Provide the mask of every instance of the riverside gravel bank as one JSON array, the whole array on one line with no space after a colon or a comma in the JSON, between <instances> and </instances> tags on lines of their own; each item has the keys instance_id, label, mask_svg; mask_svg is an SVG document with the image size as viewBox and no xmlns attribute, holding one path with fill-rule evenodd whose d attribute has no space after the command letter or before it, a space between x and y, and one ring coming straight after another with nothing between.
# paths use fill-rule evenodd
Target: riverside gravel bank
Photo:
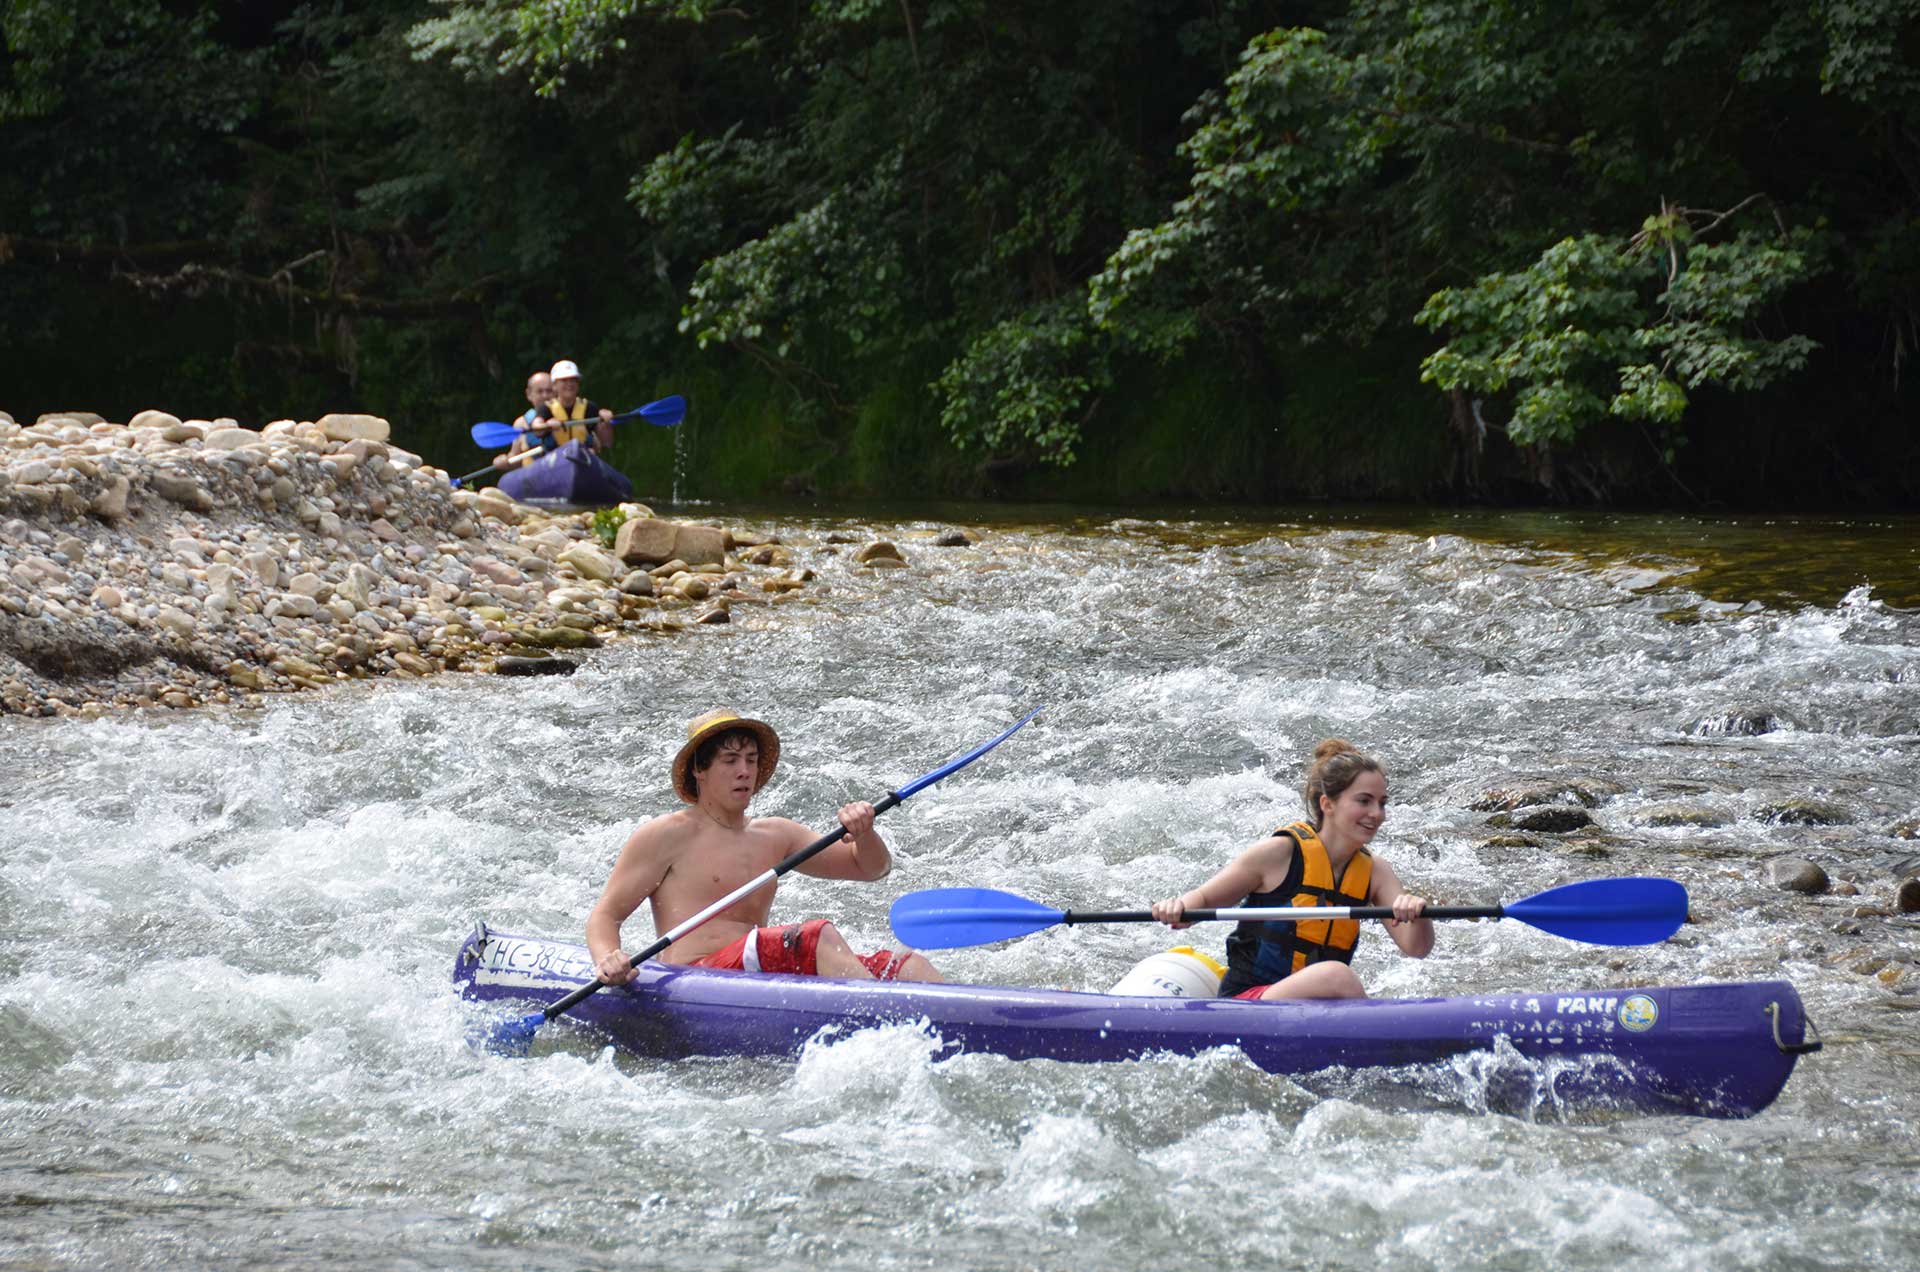
<instances>
[{"instance_id":1,"label":"riverside gravel bank","mask_svg":"<svg viewBox=\"0 0 1920 1272\"><path fill-rule=\"evenodd\" d=\"M589 514L549 514L518 504L497 490L456 490L446 473L392 442L387 420L341 413L249 429L231 420L186 420L150 409L121 425L84 411L53 414L25 427L0 411L0 713L33 716L102 714L116 709L236 703L353 679L429 676L447 670L520 672L569 669L554 652L597 647L611 635L728 623L736 608L796 600L815 575L795 565L795 549L749 531L658 520L644 505L628 504L611 549L600 539ZM892 545L871 543L857 555L863 569L903 565Z\"/></svg>"}]
</instances>

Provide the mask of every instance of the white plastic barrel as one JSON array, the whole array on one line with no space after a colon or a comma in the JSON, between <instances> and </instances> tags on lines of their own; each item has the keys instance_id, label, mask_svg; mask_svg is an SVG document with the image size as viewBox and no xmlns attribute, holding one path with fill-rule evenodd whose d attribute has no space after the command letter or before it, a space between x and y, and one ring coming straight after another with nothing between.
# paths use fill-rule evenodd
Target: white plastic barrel
<instances>
[{"instance_id":1,"label":"white plastic barrel","mask_svg":"<svg viewBox=\"0 0 1920 1272\"><path fill-rule=\"evenodd\" d=\"M1145 958L1107 992L1112 994L1130 996L1167 996L1185 998L1211 998L1216 996L1226 969L1210 957L1190 947L1182 946Z\"/></svg>"}]
</instances>

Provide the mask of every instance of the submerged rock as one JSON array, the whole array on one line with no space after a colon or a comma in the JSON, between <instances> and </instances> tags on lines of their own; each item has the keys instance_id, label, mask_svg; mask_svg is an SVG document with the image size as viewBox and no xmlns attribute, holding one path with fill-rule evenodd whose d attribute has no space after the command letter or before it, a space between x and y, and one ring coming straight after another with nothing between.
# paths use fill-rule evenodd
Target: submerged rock
<instances>
[{"instance_id":1,"label":"submerged rock","mask_svg":"<svg viewBox=\"0 0 1920 1272\"><path fill-rule=\"evenodd\" d=\"M494 661L492 668L495 674L509 676L527 676L572 675L577 668L577 664L567 659L552 657L538 657L503 655Z\"/></svg>"},{"instance_id":2,"label":"submerged rock","mask_svg":"<svg viewBox=\"0 0 1920 1272\"><path fill-rule=\"evenodd\" d=\"M1490 812L1510 811L1528 806L1561 804L1571 801L1585 808L1596 808L1605 800L1624 793L1624 787L1609 780L1591 777L1577 778L1555 777L1520 777L1497 787L1490 787L1468 805L1473 811Z\"/></svg>"}]
</instances>

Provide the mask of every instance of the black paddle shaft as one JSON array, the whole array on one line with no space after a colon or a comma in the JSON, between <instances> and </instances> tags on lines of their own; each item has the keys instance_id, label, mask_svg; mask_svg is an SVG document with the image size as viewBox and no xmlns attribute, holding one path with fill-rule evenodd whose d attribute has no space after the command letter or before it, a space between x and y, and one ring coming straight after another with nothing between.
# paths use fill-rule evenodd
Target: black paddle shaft
<instances>
[{"instance_id":1,"label":"black paddle shaft","mask_svg":"<svg viewBox=\"0 0 1920 1272\"><path fill-rule=\"evenodd\" d=\"M1149 909L1120 911L1066 911L1058 921L1061 925L1152 921L1154 917ZM1504 916L1504 906L1428 906L1419 917L1427 919L1498 919ZM1368 907L1333 908L1332 918L1349 918L1354 920L1393 919L1394 913L1390 906L1372 906ZM1216 921L1228 917L1221 911L1248 907L1196 908L1184 911L1182 922Z\"/></svg>"},{"instance_id":2,"label":"black paddle shaft","mask_svg":"<svg viewBox=\"0 0 1920 1272\"><path fill-rule=\"evenodd\" d=\"M845 825L839 825L807 846L786 857L743 891L749 893L789 872L847 835ZM544 1019L550 1020L563 1013L606 986L606 981L597 979L582 986L543 1010ZM629 958L629 967L635 967L661 953L684 933L676 928ZM902 802L902 798L897 792L890 792L874 806L876 815L889 810Z\"/></svg>"}]
</instances>

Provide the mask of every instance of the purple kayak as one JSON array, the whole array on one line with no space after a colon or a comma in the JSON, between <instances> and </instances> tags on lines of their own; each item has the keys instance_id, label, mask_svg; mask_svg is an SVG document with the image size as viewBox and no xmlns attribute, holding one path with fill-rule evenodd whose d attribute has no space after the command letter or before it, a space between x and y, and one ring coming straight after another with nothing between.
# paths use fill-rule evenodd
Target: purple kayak
<instances>
[{"instance_id":1,"label":"purple kayak","mask_svg":"<svg viewBox=\"0 0 1920 1272\"><path fill-rule=\"evenodd\" d=\"M948 1051L1084 1062L1122 1061L1160 1053L1188 1055L1234 1046L1261 1068L1276 1074L1428 1065L1476 1051L1521 1058L1504 1080L1527 1086L1518 1102L1723 1117L1751 1117L1777 1098L1800 1054L1820 1048L1794 987L1783 981L1416 999L1375 999L1265 1004L1215 999L1162 998L951 984L909 984L709 970L648 962L633 983L589 996L564 1016L640 1056L792 1056L820 1032L923 1021ZM452 975L467 999L536 1008L549 1005L594 977L583 945L489 930L483 923L462 943Z\"/></svg>"},{"instance_id":2,"label":"purple kayak","mask_svg":"<svg viewBox=\"0 0 1920 1272\"><path fill-rule=\"evenodd\" d=\"M548 507L578 507L609 506L630 500L634 496L630 479L611 467L583 442L572 440L543 456L504 473L497 484L502 491L519 502Z\"/></svg>"}]
</instances>

